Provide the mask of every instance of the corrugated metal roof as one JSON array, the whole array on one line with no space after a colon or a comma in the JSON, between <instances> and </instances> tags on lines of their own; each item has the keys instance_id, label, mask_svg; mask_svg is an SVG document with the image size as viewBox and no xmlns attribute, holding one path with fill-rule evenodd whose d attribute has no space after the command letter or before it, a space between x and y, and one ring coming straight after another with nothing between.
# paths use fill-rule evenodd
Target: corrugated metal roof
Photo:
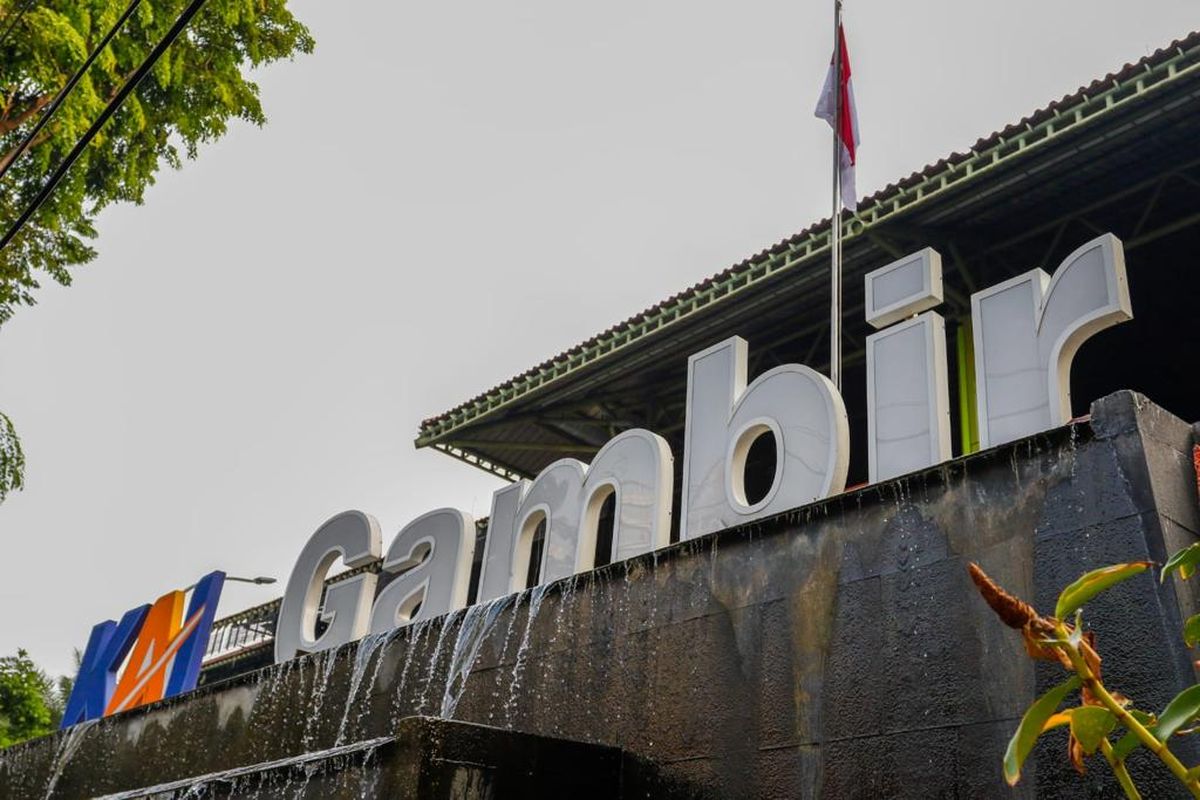
<instances>
[{"instance_id":1,"label":"corrugated metal roof","mask_svg":"<svg viewBox=\"0 0 1200 800\"><path fill-rule=\"evenodd\" d=\"M861 202L858 214L842 218L843 236L849 240L895 215L950 192L970 189L978 193L983 181L996 168L1024 158L1060 136L1087 127L1134 100L1145 97L1200 70L1200 32L1195 32L1054 102L1015 123L982 138L966 152L952 154L881 189ZM829 249L831 219L823 219L773 246L674 295L445 413L422 421L416 446L434 446L473 462L487 459L447 440L450 433L523 398L542 391L569 374L623 350L628 345L672 328L698 311L722 301L750 285L773 277ZM511 478L519 473L507 465L487 462L477 465Z\"/></svg>"}]
</instances>

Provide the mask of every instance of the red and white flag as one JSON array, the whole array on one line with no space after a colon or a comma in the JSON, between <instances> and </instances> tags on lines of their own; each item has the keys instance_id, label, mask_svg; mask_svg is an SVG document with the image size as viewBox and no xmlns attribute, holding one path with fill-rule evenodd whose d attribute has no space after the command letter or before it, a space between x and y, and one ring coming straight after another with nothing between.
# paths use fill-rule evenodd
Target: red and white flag
<instances>
[{"instance_id":1,"label":"red and white flag","mask_svg":"<svg viewBox=\"0 0 1200 800\"><path fill-rule=\"evenodd\" d=\"M842 204L852 211L857 209L857 196L855 186L855 171L856 153L859 143L859 129L851 79L851 68L843 29L839 25L838 36L840 55L840 80L835 80L835 59L832 58L823 89L815 110L815 116L825 120L833 127L838 119L837 135L840 143L840 181ZM840 114L834 109L840 108Z\"/></svg>"}]
</instances>

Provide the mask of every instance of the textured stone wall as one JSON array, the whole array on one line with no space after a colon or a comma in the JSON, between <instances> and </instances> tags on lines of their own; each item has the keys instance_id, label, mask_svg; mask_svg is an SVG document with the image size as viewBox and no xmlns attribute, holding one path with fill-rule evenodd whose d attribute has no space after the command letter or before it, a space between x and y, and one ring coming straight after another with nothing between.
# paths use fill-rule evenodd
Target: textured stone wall
<instances>
[{"instance_id":1,"label":"textured stone wall","mask_svg":"<svg viewBox=\"0 0 1200 800\"><path fill-rule=\"evenodd\" d=\"M509 730L426 717L408 717L397 725L393 736L366 740L318 752L103 796L102 800L185 800L234 798L241 800L357 800L380 797L431 800L497 800L501 798L605 798L609 800L650 797L674 800L673 787L659 779L652 766L615 748L514 732Z\"/></svg>"},{"instance_id":2,"label":"textured stone wall","mask_svg":"<svg viewBox=\"0 0 1200 800\"><path fill-rule=\"evenodd\" d=\"M1188 426L1128 392L1095 403L1092 422L1048 433L737 529L730 530L394 633L271 668L0 754L0 799L63 796L110 792L286 757L391 734L402 717L425 714L610 745L657 763L662 773L702 797L1065 797L1115 793L1101 762L1082 781L1065 767L1065 738L1040 747L1022 785L1010 790L999 775L1002 753L1019 717L1036 693L1062 679L1050 665L1033 667L1014 632L1003 628L979 599L966 573L967 560L977 560L1001 583L1049 610L1059 589L1087 569L1116 561L1149 558L1159 561L1200 532ZM1156 708L1196 678L1179 632L1182 618L1196 608L1190 591L1143 575L1119 587L1089 609L1110 683L1145 707ZM1135 758L1134 771L1147 797L1173 796L1155 766Z\"/></svg>"}]
</instances>

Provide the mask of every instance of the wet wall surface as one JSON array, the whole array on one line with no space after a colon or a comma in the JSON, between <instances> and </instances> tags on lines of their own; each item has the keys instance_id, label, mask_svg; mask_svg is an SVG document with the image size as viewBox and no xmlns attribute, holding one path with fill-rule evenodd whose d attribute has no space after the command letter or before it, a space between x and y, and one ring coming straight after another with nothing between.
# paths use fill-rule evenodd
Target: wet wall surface
<instances>
[{"instance_id":1,"label":"wet wall surface","mask_svg":"<svg viewBox=\"0 0 1200 800\"><path fill-rule=\"evenodd\" d=\"M424 800L495 800L508 797L603 798L607 800L642 797L673 798L672 787L660 780L652 766L614 748L429 717L409 717L399 722L393 736L370 739L309 754L104 796L101 800L181 800L199 798L237 798L241 800L267 800L284 797L294 800L355 800L378 797L420 798Z\"/></svg>"},{"instance_id":2,"label":"wet wall surface","mask_svg":"<svg viewBox=\"0 0 1200 800\"><path fill-rule=\"evenodd\" d=\"M1046 737L1015 790L1001 780L1001 758L1019 717L1037 694L1063 679L1058 667L1030 663L1016 633L1001 626L977 595L965 568L974 559L1003 585L1049 612L1059 589L1088 569L1119 561L1164 558L1200 532L1189 427L1132 393L1117 393L1094 404L1092 420L822 502L754 525L733 529L331 651L304 657L143 709L81 726L0 754L0 798L73 797L115 792L391 736L406 716L429 715L611 746L655 763L666 777L695 797L1113 797L1118 790L1099 759L1081 779L1066 764L1065 732ZM1096 632L1108 685L1155 710L1196 678L1179 631L1183 618L1197 609L1191 591L1144 574L1089 604L1086 622ZM1146 797L1171 797L1173 789L1155 765L1135 755L1130 766Z\"/></svg>"}]
</instances>

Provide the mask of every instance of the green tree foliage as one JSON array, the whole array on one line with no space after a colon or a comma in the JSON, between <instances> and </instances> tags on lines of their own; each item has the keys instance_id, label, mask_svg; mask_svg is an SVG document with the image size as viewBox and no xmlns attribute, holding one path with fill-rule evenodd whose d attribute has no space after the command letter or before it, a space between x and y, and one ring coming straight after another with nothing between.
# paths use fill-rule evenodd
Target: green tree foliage
<instances>
[{"instance_id":1,"label":"green tree foliage","mask_svg":"<svg viewBox=\"0 0 1200 800\"><path fill-rule=\"evenodd\" d=\"M24 465L25 461L23 451L19 440L8 417L0 412L0 503L4 500L8 492L20 488L23 484Z\"/></svg>"},{"instance_id":2,"label":"green tree foliage","mask_svg":"<svg viewBox=\"0 0 1200 800\"><path fill-rule=\"evenodd\" d=\"M60 687L35 665L25 650L18 650L18 655L0 658L0 747L5 747L35 737L45 735L55 730L61 718L65 696L60 693Z\"/></svg>"},{"instance_id":3,"label":"green tree foliage","mask_svg":"<svg viewBox=\"0 0 1200 800\"><path fill-rule=\"evenodd\" d=\"M0 325L21 305L33 305L35 291L45 276L68 286L72 268L94 259L95 215L107 205L123 201L140 203L162 166L180 167L182 156L195 157L200 145L223 136L231 120L240 119L260 126L265 120L257 85L248 78L251 69L313 49L310 32L290 13L285 0L210 0L97 137L30 223L0 254ZM0 46L0 166L11 162L16 145L127 6L124 0L0 0L0 32L9 30ZM69 150L178 17L187 0L145 0L23 156L13 163L0 188L0 229L7 230ZM22 462L10 424L0 425L0 501L8 490L20 487Z\"/></svg>"},{"instance_id":4,"label":"green tree foliage","mask_svg":"<svg viewBox=\"0 0 1200 800\"><path fill-rule=\"evenodd\" d=\"M235 118L261 125L265 122L258 86L247 78L248 69L313 49L313 39L280 0L211 0L83 156L29 226L0 255L0 320L9 317L17 304L31 304L40 272L66 285L70 282L69 268L93 259L94 214L118 200L139 203L163 164L179 167L181 152L193 158L200 144L219 138ZM0 54L0 165L6 162L21 136L124 10L124 3L107 0L49 0L24 13ZM164 34L187 3L183 0L144 1L26 154L8 173L0 200L0 221L11 222L37 191L43 181ZM0 0L0 20L9 20L23 0Z\"/></svg>"}]
</instances>

